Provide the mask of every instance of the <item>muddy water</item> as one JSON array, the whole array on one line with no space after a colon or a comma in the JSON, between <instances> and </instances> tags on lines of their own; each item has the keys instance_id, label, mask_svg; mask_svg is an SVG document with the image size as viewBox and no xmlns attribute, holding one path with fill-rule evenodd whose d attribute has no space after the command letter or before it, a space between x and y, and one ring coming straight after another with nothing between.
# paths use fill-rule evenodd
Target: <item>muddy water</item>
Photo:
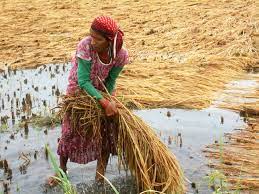
<instances>
[{"instance_id":1,"label":"muddy water","mask_svg":"<svg viewBox=\"0 0 259 194\"><path fill-rule=\"evenodd\" d=\"M45 178L53 173L44 149L44 144L49 144L54 153L57 148L57 139L60 134L60 127L51 128L49 129L41 128L41 129L29 127L20 129L17 125L18 121L25 117L29 117L33 114L48 114L56 104L60 93L64 93L67 83L68 72L70 64L57 66L51 65L43 66L35 70L11 71L6 70L6 72L0 76L0 99L1 109L0 116L5 118L1 124L3 133L0 133L0 160L6 159L9 167L5 170L0 168L0 192L8 188L11 193L62 193L59 189L50 189L44 186ZM243 118L236 113L211 107L210 108L198 111L194 110L168 109L144 110L134 112L138 115L154 128L160 138L178 158L181 165L188 180L195 183L196 188L191 188L190 183L188 186L190 193L211 193L204 178L210 170L206 165L210 162L202 155L202 150L204 146L219 140L226 132L232 132L234 129L246 127ZM96 162L92 162L86 165L80 165L69 162L69 177L72 183L78 186L81 193L100 193L105 190L109 194L108 187L101 188L94 183L95 170ZM123 171L119 172L117 169L116 156L110 160L106 175L108 179L112 181L121 193L136 193L133 182L129 175Z\"/></svg>"},{"instance_id":2,"label":"muddy water","mask_svg":"<svg viewBox=\"0 0 259 194\"><path fill-rule=\"evenodd\" d=\"M40 67L36 69L28 70L15 71L5 70L5 72L1 74L0 79L0 113L1 117L9 117L8 121L8 125L13 124L23 116L30 116L33 114L46 114L50 112L52 108L56 106L59 95L65 91L68 82L67 80L68 72L70 68L71 64L66 64L62 65L45 65Z\"/></svg>"}]
</instances>

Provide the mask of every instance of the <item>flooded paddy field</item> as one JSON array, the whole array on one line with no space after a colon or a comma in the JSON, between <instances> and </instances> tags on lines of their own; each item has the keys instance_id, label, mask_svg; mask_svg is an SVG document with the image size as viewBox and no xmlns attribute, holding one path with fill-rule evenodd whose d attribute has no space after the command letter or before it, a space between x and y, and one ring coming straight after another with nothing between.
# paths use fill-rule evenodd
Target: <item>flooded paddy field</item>
<instances>
[{"instance_id":1,"label":"flooded paddy field","mask_svg":"<svg viewBox=\"0 0 259 194\"><path fill-rule=\"evenodd\" d=\"M57 104L60 94L64 93L67 85L67 78L70 64L63 65L45 65L33 70L6 71L0 75L0 102L1 108L0 112L1 120L0 147L0 192L7 191L11 193L62 193L59 188L51 189L45 186L46 178L54 173L53 172L45 150L45 146L47 143L55 154L57 149L57 141L60 135L60 126L44 127L34 126L29 123L24 125L19 125L21 121L26 122L30 118L37 115L45 116L55 112L54 108ZM235 112L218 108L217 107L223 100L219 98L212 107L201 110L168 109L138 110L134 112L152 127L157 133L161 140L177 157L184 171L187 181L188 193L211 193L212 191L209 187L205 177L209 174L211 170L207 165L211 162L203 155L202 151L206 145L224 140L224 133L234 132L237 129L242 129L246 127L245 119ZM73 184L77 186L79 193L113 193L108 185L102 188L94 182L96 162L92 162L86 165L82 165L71 163L68 164L69 174L69 178ZM117 158L113 157L110 161L107 169L106 176L115 186L122 193L136 193L134 181L131 177L129 172L121 171L117 170ZM247 88L255 86L253 82L249 82L249 84L238 84Z\"/></svg>"}]
</instances>

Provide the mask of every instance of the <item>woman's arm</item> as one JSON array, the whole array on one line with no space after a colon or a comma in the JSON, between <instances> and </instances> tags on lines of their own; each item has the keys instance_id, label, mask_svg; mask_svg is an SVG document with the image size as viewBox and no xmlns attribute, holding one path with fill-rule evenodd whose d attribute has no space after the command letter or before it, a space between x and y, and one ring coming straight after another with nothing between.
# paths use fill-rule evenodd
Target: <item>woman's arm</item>
<instances>
[{"instance_id":1,"label":"woman's arm","mask_svg":"<svg viewBox=\"0 0 259 194\"><path fill-rule=\"evenodd\" d=\"M78 72L77 70L78 78L78 83L80 88L85 90L87 93L93 97L94 97L98 100L100 100L103 98L101 94L92 84L90 79L91 65L91 61L85 60L78 57L77 56L78 64Z\"/></svg>"},{"instance_id":2,"label":"woman's arm","mask_svg":"<svg viewBox=\"0 0 259 194\"><path fill-rule=\"evenodd\" d=\"M108 76L105 81L105 85L109 93L112 94L113 91L115 87L116 80L123 68L124 67L115 67L117 66L113 67L112 68L110 71Z\"/></svg>"},{"instance_id":3,"label":"woman's arm","mask_svg":"<svg viewBox=\"0 0 259 194\"><path fill-rule=\"evenodd\" d=\"M91 61L86 60L79 58L78 59L78 83L80 88L84 89L87 93L93 97L95 97L103 108L104 109L107 116L110 116L117 112L117 110L113 103L103 97L99 91L93 86L90 79L91 65Z\"/></svg>"}]
</instances>

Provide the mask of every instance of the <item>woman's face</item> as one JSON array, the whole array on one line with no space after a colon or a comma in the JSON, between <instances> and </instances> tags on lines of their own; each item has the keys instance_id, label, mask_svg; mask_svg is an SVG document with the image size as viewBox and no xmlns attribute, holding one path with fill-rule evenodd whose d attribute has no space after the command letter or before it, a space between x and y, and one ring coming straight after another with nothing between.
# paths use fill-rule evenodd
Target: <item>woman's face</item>
<instances>
[{"instance_id":1,"label":"woman's face","mask_svg":"<svg viewBox=\"0 0 259 194\"><path fill-rule=\"evenodd\" d=\"M106 50L108 48L109 44L109 43L106 38L101 35L101 34L91 29L90 30L90 35L92 38L91 45L93 46L94 50L98 52L102 52Z\"/></svg>"}]
</instances>

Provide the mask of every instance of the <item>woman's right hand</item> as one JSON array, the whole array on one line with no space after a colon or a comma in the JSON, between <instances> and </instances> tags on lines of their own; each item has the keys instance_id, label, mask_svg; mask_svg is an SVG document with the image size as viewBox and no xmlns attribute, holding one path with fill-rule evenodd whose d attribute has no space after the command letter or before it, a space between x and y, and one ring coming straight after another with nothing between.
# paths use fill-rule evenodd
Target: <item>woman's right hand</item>
<instances>
[{"instance_id":1,"label":"woman's right hand","mask_svg":"<svg viewBox=\"0 0 259 194\"><path fill-rule=\"evenodd\" d=\"M114 101L110 101L104 98L98 101L100 102L100 103L103 108L104 108L106 116L113 116L118 113L117 106L116 108L116 103Z\"/></svg>"},{"instance_id":2,"label":"woman's right hand","mask_svg":"<svg viewBox=\"0 0 259 194\"><path fill-rule=\"evenodd\" d=\"M116 105L117 104L113 101L110 101L108 105L105 109L105 112L107 116L113 116L117 114L118 112Z\"/></svg>"}]
</instances>

